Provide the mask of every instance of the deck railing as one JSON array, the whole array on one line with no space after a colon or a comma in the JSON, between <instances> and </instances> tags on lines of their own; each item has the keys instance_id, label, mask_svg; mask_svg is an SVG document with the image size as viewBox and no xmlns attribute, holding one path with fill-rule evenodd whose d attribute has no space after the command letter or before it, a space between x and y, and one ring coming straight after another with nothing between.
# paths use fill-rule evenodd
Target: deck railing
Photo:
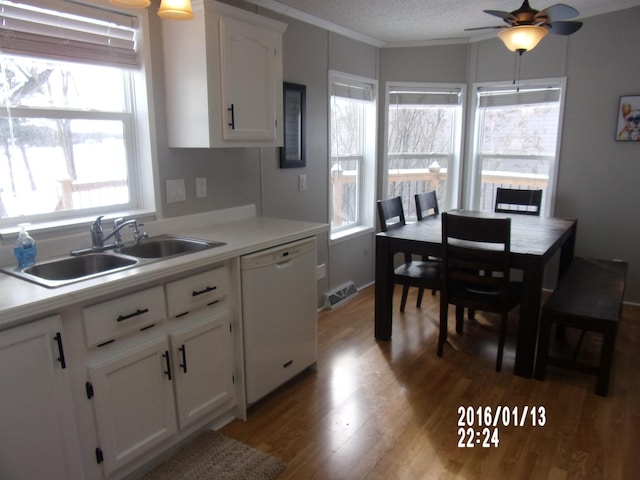
<instances>
[{"instance_id":1,"label":"deck railing","mask_svg":"<svg viewBox=\"0 0 640 480\"><path fill-rule=\"evenodd\" d=\"M444 201L447 181L447 170L431 171L424 169L412 169L390 170L388 174L389 196L402 196L410 210L404 214L410 218L415 217L415 207L413 199L414 194L434 190L438 193L439 204L446 208ZM481 182L480 210L493 210L497 188L540 189L546 189L548 185L548 176L539 174L530 174L510 172L483 171ZM355 172L343 171L333 173L334 198L333 202L348 202L355 205L355 198L350 197L355 194ZM545 199L543 194L543 211Z\"/></svg>"},{"instance_id":2,"label":"deck railing","mask_svg":"<svg viewBox=\"0 0 640 480\"><path fill-rule=\"evenodd\" d=\"M83 208L89 208L112 204L114 198L122 198L124 204L128 199L128 185L127 180L120 180L96 182L77 183L69 179L58 180L58 202L56 210L65 210Z\"/></svg>"}]
</instances>

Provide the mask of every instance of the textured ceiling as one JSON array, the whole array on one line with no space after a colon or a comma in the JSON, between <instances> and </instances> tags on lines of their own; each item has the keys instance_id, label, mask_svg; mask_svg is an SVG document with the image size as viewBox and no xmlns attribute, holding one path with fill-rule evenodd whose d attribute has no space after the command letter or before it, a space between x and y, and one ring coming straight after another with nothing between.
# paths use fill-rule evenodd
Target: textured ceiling
<instances>
[{"instance_id":1,"label":"textured ceiling","mask_svg":"<svg viewBox=\"0 0 640 480\"><path fill-rule=\"evenodd\" d=\"M484 9L512 11L520 7L522 0L323 0L245 0L251 3L353 37L378 46L425 45L439 43L463 42L497 35L495 30L484 30L473 32L464 32L465 28L503 25L500 18L483 13ZM568 0L564 2L581 12L577 20L592 16L640 5L640 0ZM546 0L529 0L533 9L541 10L557 2Z\"/></svg>"}]
</instances>

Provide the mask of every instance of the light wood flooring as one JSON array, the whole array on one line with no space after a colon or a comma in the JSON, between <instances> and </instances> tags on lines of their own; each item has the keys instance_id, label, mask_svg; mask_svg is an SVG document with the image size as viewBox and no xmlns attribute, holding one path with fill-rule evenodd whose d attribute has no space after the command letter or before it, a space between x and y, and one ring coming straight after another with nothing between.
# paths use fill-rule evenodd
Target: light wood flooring
<instances>
[{"instance_id":1,"label":"light wood flooring","mask_svg":"<svg viewBox=\"0 0 640 480\"><path fill-rule=\"evenodd\" d=\"M583 479L632 480L640 477L640 307L625 305L616 343L614 367L608 398L595 395L595 377L549 367L546 381L516 377L512 374L517 313L512 314L502 373L494 372L497 339L496 320L477 312L477 322L466 322L464 336L458 336L451 329L443 358L436 357L438 298L426 294L422 309L415 306L415 288L410 296L405 313L399 313L399 287L394 302L393 337L389 342L376 342L373 332L374 288L370 286L341 306L318 313L319 345L317 372L306 371L250 408L247 421L236 420L221 429L221 433L284 459L288 465L279 480L402 479ZM458 407L491 407L494 412L498 405L509 408L544 407L547 424L533 427L530 415L521 426L498 426L499 446L459 448ZM585 339L584 354L593 356L599 350L596 336Z\"/></svg>"}]
</instances>

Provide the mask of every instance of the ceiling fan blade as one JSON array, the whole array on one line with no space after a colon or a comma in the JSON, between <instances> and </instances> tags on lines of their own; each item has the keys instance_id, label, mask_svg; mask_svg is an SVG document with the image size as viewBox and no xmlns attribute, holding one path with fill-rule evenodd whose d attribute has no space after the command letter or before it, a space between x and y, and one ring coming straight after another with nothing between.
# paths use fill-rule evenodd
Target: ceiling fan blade
<instances>
[{"instance_id":1,"label":"ceiling fan blade","mask_svg":"<svg viewBox=\"0 0 640 480\"><path fill-rule=\"evenodd\" d=\"M473 31L489 29L497 29L510 28L506 26L486 26L488 27L483 27L467 28L463 30L466 31Z\"/></svg>"},{"instance_id":2,"label":"ceiling fan blade","mask_svg":"<svg viewBox=\"0 0 640 480\"><path fill-rule=\"evenodd\" d=\"M553 34L560 35L570 35L578 31L582 26L582 22L574 21L556 21L549 23L549 32Z\"/></svg>"},{"instance_id":3,"label":"ceiling fan blade","mask_svg":"<svg viewBox=\"0 0 640 480\"><path fill-rule=\"evenodd\" d=\"M486 13L503 19L506 21L510 21L510 20L514 21L517 20L515 16L512 13L504 11L492 10L483 10L485 14Z\"/></svg>"},{"instance_id":4,"label":"ceiling fan blade","mask_svg":"<svg viewBox=\"0 0 640 480\"><path fill-rule=\"evenodd\" d=\"M553 21L566 20L577 17L579 13L576 9L568 5L564 4L555 4L544 9L537 13L535 16L536 19L547 19L549 22Z\"/></svg>"}]
</instances>

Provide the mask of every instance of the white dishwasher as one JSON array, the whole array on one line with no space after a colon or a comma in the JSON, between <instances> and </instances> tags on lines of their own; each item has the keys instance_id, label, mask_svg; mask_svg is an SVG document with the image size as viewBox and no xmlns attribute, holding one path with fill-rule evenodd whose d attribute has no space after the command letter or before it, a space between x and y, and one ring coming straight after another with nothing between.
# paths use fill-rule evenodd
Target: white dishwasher
<instances>
[{"instance_id":1,"label":"white dishwasher","mask_svg":"<svg viewBox=\"0 0 640 480\"><path fill-rule=\"evenodd\" d=\"M317 357L317 308L316 245L314 237L264 250L241 257L243 326L246 388L247 404L253 403L308 367L315 364Z\"/></svg>"}]
</instances>

